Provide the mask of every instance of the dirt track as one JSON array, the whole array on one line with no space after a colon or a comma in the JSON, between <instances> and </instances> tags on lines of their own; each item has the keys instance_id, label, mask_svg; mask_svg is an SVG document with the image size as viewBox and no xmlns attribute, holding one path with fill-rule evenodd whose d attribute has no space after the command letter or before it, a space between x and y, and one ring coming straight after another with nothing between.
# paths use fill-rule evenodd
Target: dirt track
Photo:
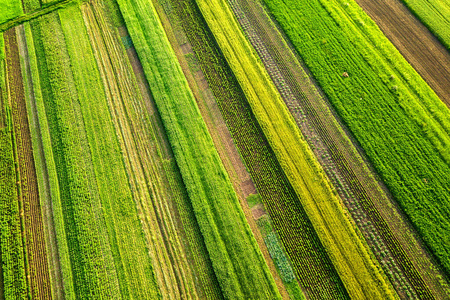
<instances>
[{"instance_id":1,"label":"dirt track","mask_svg":"<svg viewBox=\"0 0 450 300\"><path fill-rule=\"evenodd\" d=\"M396 0L372 1L374 0L357 0L358 3L377 24L383 32L400 52L422 77L427 82L446 105L450 107L450 54L442 44L438 40L400 1Z\"/></svg>"}]
</instances>

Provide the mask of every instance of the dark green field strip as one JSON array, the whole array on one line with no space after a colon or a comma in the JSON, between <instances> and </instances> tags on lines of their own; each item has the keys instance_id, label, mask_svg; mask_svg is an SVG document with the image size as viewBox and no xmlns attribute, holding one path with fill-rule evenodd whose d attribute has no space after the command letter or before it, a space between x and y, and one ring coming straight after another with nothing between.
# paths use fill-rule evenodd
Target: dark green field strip
<instances>
[{"instance_id":1,"label":"dark green field strip","mask_svg":"<svg viewBox=\"0 0 450 300\"><path fill-rule=\"evenodd\" d=\"M136 208L129 184L117 138L107 103L102 81L89 40L80 9L78 5L71 5L58 11L70 60L80 107L89 148L84 150L86 155L90 154L94 173L92 179L96 181L100 202L98 207L99 217L104 210L105 225L109 236L104 240L110 245L114 261L115 270L118 278L121 295L124 299L142 299L158 297L158 289L155 282L153 269L146 245Z\"/></svg>"},{"instance_id":2,"label":"dark green field strip","mask_svg":"<svg viewBox=\"0 0 450 300\"><path fill-rule=\"evenodd\" d=\"M317 0L310 2L283 0L267 0L270 9L281 25L343 119L353 132L388 187L433 252L438 258L448 273L450 266L450 235L446 234L450 228L450 205L449 201L450 171L448 160L448 125L450 121L448 110L416 74L401 58L394 61L399 55L382 35L376 31L368 18L352 4L343 8L335 2L327 4ZM342 78L343 71L349 72L350 78ZM377 40L383 47L373 46ZM331 7L336 7L336 13L331 13ZM380 53L390 53L382 58ZM348 14L343 11L349 9Z\"/></svg>"},{"instance_id":3,"label":"dark green field strip","mask_svg":"<svg viewBox=\"0 0 450 300\"><path fill-rule=\"evenodd\" d=\"M219 157L180 66L165 34L152 4L145 1L119 1L119 5L140 59L153 96L164 125L198 222L218 280L225 298L279 299L280 297L273 279L246 220L238 199Z\"/></svg>"},{"instance_id":4,"label":"dark green field strip","mask_svg":"<svg viewBox=\"0 0 450 300\"><path fill-rule=\"evenodd\" d=\"M194 1L170 1L176 12L217 100L222 113L235 142L260 193L294 265L297 276L309 297L317 299L332 298L336 299L348 297L347 293L316 235L291 186L285 176L252 113L243 93L212 36Z\"/></svg>"},{"instance_id":5,"label":"dark green field strip","mask_svg":"<svg viewBox=\"0 0 450 300\"><path fill-rule=\"evenodd\" d=\"M398 0L405 4L411 11L441 42L450 52L450 3L446 0Z\"/></svg>"}]
</instances>

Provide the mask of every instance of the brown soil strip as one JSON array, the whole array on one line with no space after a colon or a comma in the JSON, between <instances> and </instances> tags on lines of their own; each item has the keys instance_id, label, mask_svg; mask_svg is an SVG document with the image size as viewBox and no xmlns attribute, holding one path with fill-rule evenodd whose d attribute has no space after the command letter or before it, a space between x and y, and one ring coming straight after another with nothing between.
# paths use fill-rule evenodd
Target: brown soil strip
<instances>
[{"instance_id":1,"label":"brown soil strip","mask_svg":"<svg viewBox=\"0 0 450 300\"><path fill-rule=\"evenodd\" d=\"M398 0L385 0L381 1L365 0L356 0L369 16L371 17L399 51L431 87L445 104L450 107L450 53L428 29L409 11L407 7Z\"/></svg>"},{"instance_id":2,"label":"brown soil strip","mask_svg":"<svg viewBox=\"0 0 450 300\"><path fill-rule=\"evenodd\" d=\"M20 183L21 193L21 214L24 226L23 231L27 257L27 276L31 297L34 299L52 299L50 284L48 265L43 225L34 160L31 142L31 135L28 120L18 47L15 28L5 32L5 42L9 44L10 52L6 54L8 62L7 67L9 86L15 96L14 99L10 99L15 132L18 157L18 162L21 181Z\"/></svg>"}]
</instances>

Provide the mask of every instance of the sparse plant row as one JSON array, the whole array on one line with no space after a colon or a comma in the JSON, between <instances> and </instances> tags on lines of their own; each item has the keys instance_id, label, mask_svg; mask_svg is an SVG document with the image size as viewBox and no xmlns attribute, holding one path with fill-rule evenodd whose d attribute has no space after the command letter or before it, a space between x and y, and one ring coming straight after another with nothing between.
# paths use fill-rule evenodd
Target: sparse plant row
<instances>
[{"instance_id":1,"label":"sparse plant row","mask_svg":"<svg viewBox=\"0 0 450 300\"><path fill-rule=\"evenodd\" d=\"M25 100L25 92L24 87L26 84L21 72L21 65L18 45L19 27L8 31L8 45L10 49L7 60L11 62L8 68L8 75L9 89L15 96L10 99L10 103L12 112L12 119L14 126L18 171L20 175L19 187L21 191L20 196L20 210L22 218L23 234L24 245L26 253L26 269L28 284L28 291L31 298L36 299L51 299L51 292L49 286L49 276L46 250L42 227L42 217L41 213L33 157L30 132L27 115Z\"/></svg>"},{"instance_id":2,"label":"sparse plant row","mask_svg":"<svg viewBox=\"0 0 450 300\"><path fill-rule=\"evenodd\" d=\"M437 37L446 48L450 51L450 30L449 26L450 20L450 3L445 0L401 0L422 23Z\"/></svg>"},{"instance_id":3,"label":"sparse plant row","mask_svg":"<svg viewBox=\"0 0 450 300\"><path fill-rule=\"evenodd\" d=\"M266 3L324 90L337 111L353 132L391 192L448 273L450 262L448 251L450 243L450 236L441 234L449 230L450 223L446 216L450 205L447 198L449 182L448 149L448 126L450 119L448 110L419 77L405 62L376 28L371 20L357 8L355 3L342 5L335 2L325 3L320 1L304 2L269 0ZM344 71L350 74L348 78L341 77ZM382 59L381 54L390 58Z\"/></svg>"},{"instance_id":4,"label":"sparse plant row","mask_svg":"<svg viewBox=\"0 0 450 300\"><path fill-rule=\"evenodd\" d=\"M28 287L26 265L26 253L23 236L20 198L21 196L20 174L16 143L15 129L10 102L16 98L17 88L17 78L13 77L10 82L9 73L13 71L14 62L11 58L13 49L14 30L10 30L4 34L0 33L2 42L0 53L1 81L0 85L1 101L0 114L4 123L0 128L0 255L2 287L2 295L5 300L22 299L28 299Z\"/></svg>"},{"instance_id":5,"label":"sparse plant row","mask_svg":"<svg viewBox=\"0 0 450 300\"><path fill-rule=\"evenodd\" d=\"M198 222L216 275L225 298L229 297L242 298L280 298L274 281L250 229L238 200L211 139L180 66L166 36L152 4L145 1L118 1L122 13L142 64L148 82L164 125Z\"/></svg>"},{"instance_id":6,"label":"sparse plant row","mask_svg":"<svg viewBox=\"0 0 450 300\"><path fill-rule=\"evenodd\" d=\"M432 298L430 291L420 275L407 256L387 224L381 217L365 189L371 189L367 184L370 177L361 182L352 168L359 166L356 162L350 163L340 149L344 148L346 152L351 150L345 147L347 143L341 142L338 147L335 141L343 131L333 131L332 119L324 123L325 118L332 118L331 114L326 115L322 109L314 107L304 93L298 82L299 74L293 75L285 61L296 58L292 55L287 57L280 54L270 36L253 12L247 1L230 1L230 4L247 36L252 43L287 105L297 124L304 134L316 155L342 198L345 202L356 223L365 235L371 237L366 239L392 283L401 294L408 299L416 295L414 289L416 289L422 297ZM411 281L412 285L406 280L405 275ZM375 182L374 187L380 189ZM318 112L326 116L319 116ZM366 166L363 171L368 171ZM277 42L283 44L283 40ZM310 82L310 88L314 88ZM261 13L265 12L261 8Z\"/></svg>"},{"instance_id":7,"label":"sparse plant row","mask_svg":"<svg viewBox=\"0 0 450 300\"><path fill-rule=\"evenodd\" d=\"M237 82L227 65L194 1L171 1L172 6L181 22L206 77L213 91L228 127L240 153L243 158L269 213L293 263L298 279L309 296L313 298L329 298L340 299L348 297L344 288L331 263L318 239L293 190L286 178L252 114L244 95Z\"/></svg>"},{"instance_id":8,"label":"sparse plant row","mask_svg":"<svg viewBox=\"0 0 450 300\"><path fill-rule=\"evenodd\" d=\"M197 293L194 287L193 273L186 259L189 254L183 253L184 249L181 245L181 232L190 228L177 228L174 220L177 216L172 206L176 206L174 196L170 191L166 176L174 176L163 168L163 156L158 150L158 141L155 137L155 123L150 121L156 118L156 113L150 116L143 99L138 87L131 67L127 61L127 54L121 46L122 42L118 36L113 36L100 8L95 1L88 5L83 6L83 12L96 59L100 62L100 71L107 92L108 104L112 113L112 120L118 133L119 143L123 153L127 153L124 158L129 180L138 206L138 210L144 230L155 270L156 279L158 283L162 294L176 298L195 298ZM102 57L111 57L103 61Z\"/></svg>"}]
</instances>

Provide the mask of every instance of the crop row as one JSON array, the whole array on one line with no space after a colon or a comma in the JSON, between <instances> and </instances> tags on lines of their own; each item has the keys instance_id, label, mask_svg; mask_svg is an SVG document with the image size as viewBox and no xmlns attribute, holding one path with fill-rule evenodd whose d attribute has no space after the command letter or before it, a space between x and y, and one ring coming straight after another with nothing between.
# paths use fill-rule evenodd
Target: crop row
<instances>
[{"instance_id":1,"label":"crop row","mask_svg":"<svg viewBox=\"0 0 450 300\"><path fill-rule=\"evenodd\" d=\"M128 56L125 50L132 47L130 36L126 35L128 43L122 46L122 40L117 33L108 28L110 20L96 2L82 6L83 13L95 55L98 62L101 76L107 84L105 89L116 132L121 132L118 137L130 183L144 230L158 285L162 293L168 297L179 298L195 297L197 292L194 276L198 275L190 269L197 269L188 263L189 251L181 245L186 235L192 231L199 231L188 237L190 243L195 243L207 254L197 224L195 227L195 218L186 221L185 209L192 216L192 207L185 207L189 202L185 191L180 195L175 195L174 189L183 189L183 181L174 179L176 170L167 167L166 161L173 164L173 157L169 154L170 150L160 121L146 90L140 89L135 77L144 75L138 72L134 73L130 64L137 64L133 55ZM198 271L204 288L215 279L212 267L209 262L209 270ZM202 259L205 263L210 259L205 255L195 255L196 266L202 267ZM182 222L194 221L191 225L181 226L179 221L179 211L183 211ZM208 295L212 298L219 298L221 294ZM208 283L207 274L213 275ZM106 60L100 59L107 56L111 59ZM120 30L121 34L126 34L125 30Z\"/></svg>"},{"instance_id":2,"label":"crop row","mask_svg":"<svg viewBox=\"0 0 450 300\"><path fill-rule=\"evenodd\" d=\"M0 128L0 216L0 261L1 265L0 269L3 279L3 290L5 299L26 299L28 295L26 254L26 250L24 246L23 225L23 220L21 216L21 180L18 159L15 129L12 110L9 105L20 93L16 87L19 83L14 75L10 83L8 76L11 72L15 72L13 56L15 37L15 30L10 30L3 34L5 48L1 50L4 54L0 60L2 69L2 81L0 87L1 101L0 113L5 121L5 126Z\"/></svg>"},{"instance_id":3,"label":"crop row","mask_svg":"<svg viewBox=\"0 0 450 300\"><path fill-rule=\"evenodd\" d=\"M132 294L142 297L155 292L151 267L138 220L120 155L111 122L108 122L109 113L98 74L84 26L78 7L71 7L69 11L60 11L61 19L58 14L50 14L32 22L32 39L27 42L35 46L38 75L33 73L33 81L36 100L39 113L40 128L42 132L49 130L51 142L51 147L44 143L45 160L37 163L38 167L42 164L52 164L51 160L55 160L55 167L51 172L50 190L55 209L53 213L63 282L65 296L70 299L88 297L93 294L103 295L112 298L122 295ZM129 281L130 274L137 274L140 289L131 288L124 283ZM113 259L119 259L124 262L116 268ZM80 47L74 47L68 40L77 40ZM96 116L89 116L90 112L103 112ZM57 199L65 199L60 207ZM115 185L109 184L116 179L120 180ZM68 21L67 13L75 16ZM48 128L43 126L48 118ZM76 32L71 31L76 23ZM75 39L65 39L64 35ZM109 159L107 164L101 159ZM58 206L62 211L62 216L58 211ZM110 137L105 140L102 136Z\"/></svg>"},{"instance_id":4,"label":"crop row","mask_svg":"<svg viewBox=\"0 0 450 300\"><path fill-rule=\"evenodd\" d=\"M238 199L209 134L180 66L165 34L152 3L145 1L135 0L133 1L118 1L121 10L140 59L148 82L163 123L176 160L178 165L209 253L214 270L225 297L248 298L280 298L277 288L246 220Z\"/></svg>"},{"instance_id":5,"label":"crop row","mask_svg":"<svg viewBox=\"0 0 450 300\"><path fill-rule=\"evenodd\" d=\"M66 297L72 299L79 295L89 296L92 292L101 295L108 295L108 290L113 294L118 294L117 276L113 273L106 278L106 274L101 274L105 267L114 271L111 249L102 249L106 246L102 241L106 236L106 229L95 208L94 203L98 205L98 192L94 193L90 182L93 178L92 165L87 154L88 147L82 122L83 118L80 111L76 109L76 88L72 72L70 68L70 61L64 42L64 37L57 13L52 13L44 16L32 23L32 29L40 80L40 86L35 86L35 90L41 90L51 139L51 150L54 158L63 215L63 219L55 222L63 222L67 240L68 261L62 260L61 264ZM64 237L57 235L58 243ZM99 272L94 271L101 266ZM66 249L57 249L63 251Z\"/></svg>"},{"instance_id":6,"label":"crop row","mask_svg":"<svg viewBox=\"0 0 450 300\"><path fill-rule=\"evenodd\" d=\"M16 142L16 146L18 170L20 177L19 187L21 192L19 201L23 227L23 234L24 246L26 254L26 270L29 288L29 292L32 298L41 299L50 299L50 295L47 258L45 246L44 236L42 228L42 218L36 180L31 142L30 130L28 122L27 113L25 102L25 87L27 82L24 79L21 72L21 62L20 58L23 57L19 51L19 43L21 40L22 32L19 27L7 32L13 32L9 37L8 45L10 49L8 59L11 64L8 63L8 81L9 89L15 96L10 99Z\"/></svg>"},{"instance_id":7,"label":"crop row","mask_svg":"<svg viewBox=\"0 0 450 300\"><path fill-rule=\"evenodd\" d=\"M346 292L328 257L316 235L290 184L284 174L254 117L240 87L213 38L194 1L171 1L173 6L179 18L207 79L217 100L222 113L239 151L271 216L292 261L299 280L310 295L334 298L345 298Z\"/></svg>"},{"instance_id":8,"label":"crop row","mask_svg":"<svg viewBox=\"0 0 450 300\"><path fill-rule=\"evenodd\" d=\"M302 205L331 259L347 290L352 297L383 298L394 298L395 293L380 270L376 261L371 258L369 249L357 233L354 223L349 219L347 213L335 191L331 187L327 178L312 153L281 98L250 45L245 38L230 9L225 1L218 0L207 5L203 0L197 1L205 19L213 33L238 81L243 89L251 108L289 181L297 194ZM227 32L233 33L230 37Z\"/></svg>"},{"instance_id":9,"label":"crop row","mask_svg":"<svg viewBox=\"0 0 450 300\"><path fill-rule=\"evenodd\" d=\"M287 0L269 0L265 2L280 24L346 124L351 129L385 183L433 252L438 258L448 273L450 265L449 247L450 236L443 234L449 230L450 222L445 216L449 211L448 195L449 177L448 154L450 113L431 90L393 47L371 21L352 0L345 5L333 1L327 3L318 0L306 3ZM341 77L344 71L350 74L348 78Z\"/></svg>"}]
</instances>

